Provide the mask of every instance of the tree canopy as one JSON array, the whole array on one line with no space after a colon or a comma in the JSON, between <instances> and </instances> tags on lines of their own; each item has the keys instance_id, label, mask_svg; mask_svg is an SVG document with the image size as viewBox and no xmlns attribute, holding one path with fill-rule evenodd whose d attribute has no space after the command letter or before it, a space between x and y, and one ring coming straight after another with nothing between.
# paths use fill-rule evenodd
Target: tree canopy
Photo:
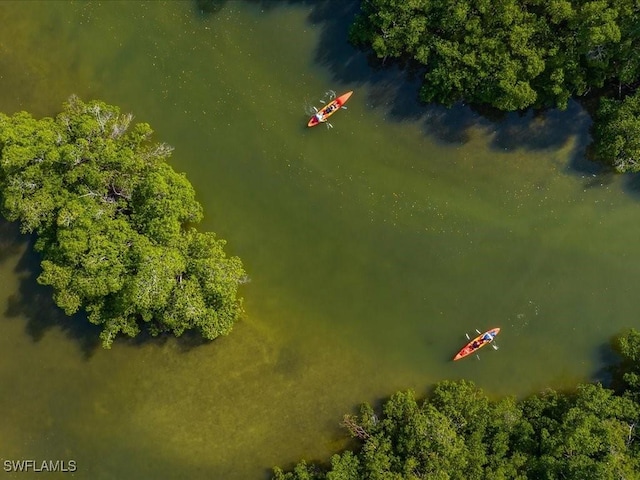
<instances>
[{"instance_id":1,"label":"tree canopy","mask_svg":"<svg viewBox=\"0 0 640 480\"><path fill-rule=\"evenodd\" d=\"M97 101L85 103L73 95L55 118L35 119L25 111L9 116L0 113L0 210L8 220L20 222L22 233L36 233L35 249L42 255L42 272L38 278L39 283L52 286L55 303L69 315L84 309L91 322L102 327L102 345L109 348L119 332L134 337L145 324L151 333L170 332L178 336L186 330L196 329L208 340L227 334L242 313L242 303L238 295L238 286L245 275L241 261L224 253L225 242L209 232L198 232L194 226L202 219L202 206L196 201L193 187L184 175L176 172L166 163L173 149L165 144L151 142L152 129L144 122L131 127L132 115L120 113L119 108Z\"/></svg>"},{"instance_id":2,"label":"tree canopy","mask_svg":"<svg viewBox=\"0 0 640 480\"><path fill-rule=\"evenodd\" d=\"M637 143L640 114L637 100L621 101L625 95L632 94L640 83L640 4L633 0L464 0L365 0L350 30L351 42L371 49L383 61L389 58L406 60L420 66L425 73L420 95L424 101L451 105L459 101L489 105L504 111L521 110L530 107L566 107L570 98L583 96L592 91L618 91L618 99L603 102L595 124L595 151L597 159L613 165L618 172L637 171L640 153Z\"/></svg>"},{"instance_id":3,"label":"tree canopy","mask_svg":"<svg viewBox=\"0 0 640 480\"><path fill-rule=\"evenodd\" d=\"M356 19L350 33L352 41L357 44L370 46L379 58L409 58L424 66L426 70L421 95L425 101L451 104L460 100L491 105L502 110L517 110L532 106L558 106L564 109L570 96L583 94L593 87L601 87L605 81L615 79L623 83L631 83L640 78L640 32L637 27L640 20L640 8L635 0L465 0L453 2L446 0L369 0L362 3L362 12Z\"/></svg>"},{"instance_id":4,"label":"tree canopy","mask_svg":"<svg viewBox=\"0 0 640 480\"><path fill-rule=\"evenodd\" d=\"M624 358L617 370L624 382L618 393L594 383L581 385L573 392L564 393L548 390L520 401L510 397L492 401L470 381L440 382L426 399L418 401L412 391L398 392L384 403L380 412L376 412L369 404L362 404L359 415L346 415L343 424L359 444L358 450L335 454L328 465L309 464L302 461L286 472L279 468L274 469L274 480L388 480L437 479L448 480L513 479L517 480L562 478L572 480L640 479L640 402L638 374L640 370L640 333L634 330L618 338L618 349Z\"/></svg>"},{"instance_id":5,"label":"tree canopy","mask_svg":"<svg viewBox=\"0 0 640 480\"><path fill-rule=\"evenodd\" d=\"M601 99L600 106L597 112L593 132L595 148L595 157L602 161L611 163L617 172L640 172L640 89L635 94L628 96L623 100L608 98Z\"/></svg>"}]
</instances>

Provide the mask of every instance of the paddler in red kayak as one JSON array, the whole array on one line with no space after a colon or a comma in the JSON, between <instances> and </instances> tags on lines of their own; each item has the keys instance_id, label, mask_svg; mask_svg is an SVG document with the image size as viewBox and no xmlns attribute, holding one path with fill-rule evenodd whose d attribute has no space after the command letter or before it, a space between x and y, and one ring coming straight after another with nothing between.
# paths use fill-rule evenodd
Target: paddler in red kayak
<instances>
[{"instance_id":1,"label":"paddler in red kayak","mask_svg":"<svg viewBox=\"0 0 640 480\"><path fill-rule=\"evenodd\" d=\"M475 350L482 346L485 342L492 342L496 335L491 333L492 332L486 332L480 340L472 343L472 349Z\"/></svg>"}]
</instances>

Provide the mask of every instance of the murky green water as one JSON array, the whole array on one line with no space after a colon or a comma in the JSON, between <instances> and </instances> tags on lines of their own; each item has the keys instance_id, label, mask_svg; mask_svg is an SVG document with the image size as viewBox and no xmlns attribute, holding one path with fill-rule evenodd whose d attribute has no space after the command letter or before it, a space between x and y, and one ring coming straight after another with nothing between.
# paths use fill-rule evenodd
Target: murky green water
<instances>
[{"instance_id":1,"label":"murky green water","mask_svg":"<svg viewBox=\"0 0 640 480\"><path fill-rule=\"evenodd\" d=\"M424 391L434 380L469 377L494 394L525 394L548 386L561 387L596 376L603 364L603 344L620 329L637 324L634 291L640 268L633 255L640 232L640 206L627 179L594 176L582 167L588 120L577 107L539 119L510 117L494 126L464 109L449 111L393 104L396 74L367 70L365 59L343 41L350 7L335 21L327 15L343 3L291 4L265 9L264 2L227 2L219 13L198 13L193 2L0 2L0 111L28 110L39 116L54 114L71 93L116 104L154 126L158 139L176 146L172 163L193 181L207 215L203 226L229 240L228 252L242 256L252 280L244 289L248 317L225 339L192 348L177 341L119 342L110 352L96 348L92 329L62 317L35 283L38 263L12 225L0 228L0 385L0 458L5 459L75 459L78 479L145 478L233 479L264 478L272 465L323 457L343 446L339 420L360 401L375 401L402 387ZM356 91L345 110L332 118L334 129L306 129L306 109L328 89ZM500 350L454 364L449 360L464 342L464 332L501 326Z\"/></svg>"}]
</instances>

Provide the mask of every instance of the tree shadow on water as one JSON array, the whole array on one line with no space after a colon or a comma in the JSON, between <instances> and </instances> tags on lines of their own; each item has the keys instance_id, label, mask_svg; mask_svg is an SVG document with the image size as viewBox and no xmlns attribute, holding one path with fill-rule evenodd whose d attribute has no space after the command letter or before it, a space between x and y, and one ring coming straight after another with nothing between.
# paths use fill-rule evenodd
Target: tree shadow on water
<instances>
[{"instance_id":1,"label":"tree shadow on water","mask_svg":"<svg viewBox=\"0 0 640 480\"><path fill-rule=\"evenodd\" d=\"M607 343L602 344L597 351L598 363L602 366L592 375L592 380L601 384L609 388L611 388L614 382L615 367L619 363L620 357L615 348L615 336Z\"/></svg>"},{"instance_id":2,"label":"tree shadow on water","mask_svg":"<svg viewBox=\"0 0 640 480\"><path fill-rule=\"evenodd\" d=\"M27 240L25 236L21 234L17 224L0 219L0 264L19 254L26 248Z\"/></svg>"},{"instance_id":3,"label":"tree shadow on water","mask_svg":"<svg viewBox=\"0 0 640 480\"><path fill-rule=\"evenodd\" d=\"M8 297L6 310L3 315L7 318L24 318L26 322L25 329L34 342L39 342L47 332L53 329L60 329L70 338L78 343L85 358L89 359L100 345L99 336L100 329L96 326L90 324L84 315L78 314L71 317L67 316L53 302L51 288L39 285L36 280L41 270L39 256L32 250L33 238L22 236L20 241L27 246L15 268L15 273L20 279L18 291ZM0 232L0 242L4 242L5 238L4 234Z\"/></svg>"},{"instance_id":4,"label":"tree shadow on water","mask_svg":"<svg viewBox=\"0 0 640 480\"><path fill-rule=\"evenodd\" d=\"M507 113L504 118L493 125L495 133L491 143L496 150L507 151L515 149L524 149L533 151L556 150L562 148L569 141L574 141L566 167L566 172L581 175L586 178L585 188L591 188L603 184L606 180L607 168L601 164L590 160L588 151L591 143L590 131L592 124L592 118L579 102L571 100L565 110L553 108L539 110L531 109L521 112ZM592 177L599 177L595 181Z\"/></svg>"},{"instance_id":5,"label":"tree shadow on water","mask_svg":"<svg viewBox=\"0 0 640 480\"><path fill-rule=\"evenodd\" d=\"M505 113L503 118L496 122L496 132L491 143L495 148L508 150L516 148L526 148L532 150L562 147L570 136L582 134L587 134L591 123L589 115L580 106L577 102L571 102L565 111L554 109L545 109L539 110L529 109L523 112L517 112Z\"/></svg>"},{"instance_id":6,"label":"tree shadow on water","mask_svg":"<svg viewBox=\"0 0 640 480\"><path fill-rule=\"evenodd\" d=\"M164 332L153 336L143 325L141 331L134 337L129 337L121 335L114 340L114 345L120 344L135 348L152 345L159 348L163 347L170 342L175 342L177 349L180 353L187 353L196 348L206 346L216 341L214 340L208 340L202 337L202 335L196 331L192 330L185 331L180 337L176 337L170 333Z\"/></svg>"},{"instance_id":7,"label":"tree shadow on water","mask_svg":"<svg viewBox=\"0 0 640 480\"><path fill-rule=\"evenodd\" d=\"M205 16L219 13L227 2L227 0L194 0L194 7L200 15Z\"/></svg>"},{"instance_id":8,"label":"tree shadow on water","mask_svg":"<svg viewBox=\"0 0 640 480\"><path fill-rule=\"evenodd\" d=\"M624 190L637 200L640 200L640 173L633 173L625 175L625 180L623 184Z\"/></svg>"}]
</instances>

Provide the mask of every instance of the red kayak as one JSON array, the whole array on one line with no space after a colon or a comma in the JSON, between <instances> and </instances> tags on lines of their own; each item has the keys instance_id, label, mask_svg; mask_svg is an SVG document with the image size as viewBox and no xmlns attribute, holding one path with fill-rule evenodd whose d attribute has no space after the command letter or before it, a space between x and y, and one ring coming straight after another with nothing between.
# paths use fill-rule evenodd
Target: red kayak
<instances>
[{"instance_id":1,"label":"red kayak","mask_svg":"<svg viewBox=\"0 0 640 480\"><path fill-rule=\"evenodd\" d=\"M500 332L500 328L494 328L479 335L462 348L458 353L453 359L455 361L465 357L475 352L486 345L490 344L498 334Z\"/></svg>"},{"instance_id":2,"label":"red kayak","mask_svg":"<svg viewBox=\"0 0 640 480\"><path fill-rule=\"evenodd\" d=\"M338 97L326 105L321 109L317 113L311 117L308 123L308 127L312 127L321 123L326 122L328 117L332 115L342 107L350 97L354 91L350 91Z\"/></svg>"}]
</instances>

